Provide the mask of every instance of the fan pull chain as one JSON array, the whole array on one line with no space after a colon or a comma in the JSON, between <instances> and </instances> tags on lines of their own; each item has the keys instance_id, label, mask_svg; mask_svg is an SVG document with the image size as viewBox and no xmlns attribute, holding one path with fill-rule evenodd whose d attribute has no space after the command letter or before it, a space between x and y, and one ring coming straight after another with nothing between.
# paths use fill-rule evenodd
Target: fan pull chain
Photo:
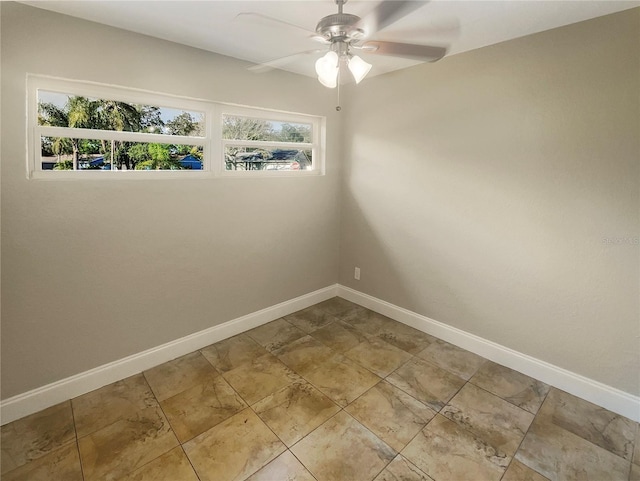
<instances>
[{"instance_id":1,"label":"fan pull chain","mask_svg":"<svg viewBox=\"0 0 640 481\"><path fill-rule=\"evenodd\" d=\"M340 83L341 85L340 78L341 70L340 66L338 70L337 85L337 95L338 97L337 102L336 111L340 112L341 111L340 100Z\"/></svg>"}]
</instances>

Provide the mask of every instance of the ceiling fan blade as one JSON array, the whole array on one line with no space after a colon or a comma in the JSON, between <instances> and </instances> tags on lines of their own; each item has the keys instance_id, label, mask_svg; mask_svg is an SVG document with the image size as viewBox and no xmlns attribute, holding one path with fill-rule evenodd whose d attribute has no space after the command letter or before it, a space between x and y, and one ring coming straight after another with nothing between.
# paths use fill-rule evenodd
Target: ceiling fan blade
<instances>
[{"instance_id":1,"label":"ceiling fan blade","mask_svg":"<svg viewBox=\"0 0 640 481\"><path fill-rule=\"evenodd\" d=\"M285 28L291 31L295 31L299 34L303 34L308 37L316 35L315 31L306 29L306 28L272 17L254 12L244 12L237 15L234 19L234 21L239 21L271 27L280 29Z\"/></svg>"},{"instance_id":2,"label":"ceiling fan blade","mask_svg":"<svg viewBox=\"0 0 640 481\"><path fill-rule=\"evenodd\" d=\"M365 29L365 36L370 36L397 21L428 3L428 0L383 0L368 14L359 22L359 27Z\"/></svg>"},{"instance_id":3,"label":"ceiling fan blade","mask_svg":"<svg viewBox=\"0 0 640 481\"><path fill-rule=\"evenodd\" d=\"M273 59L269 61L248 67L248 71L249 70L256 73L263 73L275 69L283 67L285 65L294 61L299 57L314 54L326 51L322 49L315 49L311 50L300 52L290 55Z\"/></svg>"},{"instance_id":4,"label":"ceiling fan blade","mask_svg":"<svg viewBox=\"0 0 640 481\"><path fill-rule=\"evenodd\" d=\"M368 41L355 48L361 49L363 53L392 56L430 62L434 62L440 59L446 55L447 51L445 47L410 44L379 41Z\"/></svg>"}]
</instances>

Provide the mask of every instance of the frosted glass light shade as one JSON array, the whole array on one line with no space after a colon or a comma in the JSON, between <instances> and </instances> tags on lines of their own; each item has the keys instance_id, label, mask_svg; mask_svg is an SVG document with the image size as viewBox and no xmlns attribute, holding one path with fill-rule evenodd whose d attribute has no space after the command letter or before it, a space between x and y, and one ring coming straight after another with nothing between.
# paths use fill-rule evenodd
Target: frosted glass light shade
<instances>
[{"instance_id":1,"label":"frosted glass light shade","mask_svg":"<svg viewBox=\"0 0 640 481\"><path fill-rule=\"evenodd\" d=\"M352 74L355 80L356 84L360 83L365 77L371 69L372 65L363 60L357 56L352 56L349 60L348 67Z\"/></svg>"},{"instance_id":2,"label":"frosted glass light shade","mask_svg":"<svg viewBox=\"0 0 640 481\"><path fill-rule=\"evenodd\" d=\"M339 58L336 52L330 50L327 54L317 60L315 66L316 72L318 75L318 79L321 84L329 88L334 88L337 86L337 82L339 62Z\"/></svg>"}]
</instances>

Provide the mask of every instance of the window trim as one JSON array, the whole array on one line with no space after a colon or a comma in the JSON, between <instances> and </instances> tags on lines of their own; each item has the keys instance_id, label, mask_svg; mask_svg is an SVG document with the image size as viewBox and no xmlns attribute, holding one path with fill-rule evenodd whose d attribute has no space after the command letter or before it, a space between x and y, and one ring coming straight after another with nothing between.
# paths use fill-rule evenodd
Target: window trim
<instances>
[{"instance_id":1,"label":"window trim","mask_svg":"<svg viewBox=\"0 0 640 481\"><path fill-rule=\"evenodd\" d=\"M27 74L27 116L26 120L27 136L27 178L48 180L91 179L168 179L236 177L242 178L325 175L326 117L224 103L114 85ZM38 125L38 90L42 90L96 98L105 98L129 103L149 105L203 113L205 121L204 137L179 136L141 132L96 130L76 128L44 126ZM88 139L164 143L177 143L185 145L203 146L203 170L118 170L106 171L81 170L50 171L42 169L41 150L41 136L54 137L68 137ZM224 159L224 150L227 145L248 145L247 143L263 146L270 146L312 151L312 170L287 171L283 170L226 171ZM224 115L234 115L275 121L312 124L313 138L312 143L296 143L226 140L222 140L222 121Z\"/></svg>"},{"instance_id":2,"label":"window trim","mask_svg":"<svg viewBox=\"0 0 640 481\"><path fill-rule=\"evenodd\" d=\"M324 160L322 147L325 143L325 133L324 118L305 114L293 114L285 112L225 104L220 104L220 111L216 113L215 124L219 123L221 133L223 119L225 115L285 122L308 124L312 125L313 139L311 143L305 143L270 141L233 140L229 139L221 139L219 153L221 157L221 176L242 177L288 175L300 176L311 175L324 175ZM275 170L271 171L255 170L225 170L224 154L226 146L251 147L273 147L286 149L307 150L312 150L312 170L286 171Z\"/></svg>"}]
</instances>

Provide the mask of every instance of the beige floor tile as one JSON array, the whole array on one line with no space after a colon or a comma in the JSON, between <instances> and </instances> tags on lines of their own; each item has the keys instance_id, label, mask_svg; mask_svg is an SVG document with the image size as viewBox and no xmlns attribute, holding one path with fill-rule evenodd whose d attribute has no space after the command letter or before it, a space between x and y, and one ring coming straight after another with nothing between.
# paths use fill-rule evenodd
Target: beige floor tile
<instances>
[{"instance_id":1,"label":"beige floor tile","mask_svg":"<svg viewBox=\"0 0 640 481\"><path fill-rule=\"evenodd\" d=\"M250 362L254 359L263 355L267 352L264 348L248 336L240 334L207 347L201 350L202 355L220 372L223 373Z\"/></svg>"},{"instance_id":2,"label":"beige floor tile","mask_svg":"<svg viewBox=\"0 0 640 481\"><path fill-rule=\"evenodd\" d=\"M298 381L300 377L280 361L273 354L267 354L255 359L250 364L245 364L226 373L223 376L248 404L251 405L271 394L292 383Z\"/></svg>"},{"instance_id":3,"label":"beige floor tile","mask_svg":"<svg viewBox=\"0 0 640 481\"><path fill-rule=\"evenodd\" d=\"M446 404L457 392L465 383L465 381L451 373L418 358L414 358L387 377L387 381L411 395L436 411L442 409Z\"/></svg>"},{"instance_id":4,"label":"beige floor tile","mask_svg":"<svg viewBox=\"0 0 640 481\"><path fill-rule=\"evenodd\" d=\"M83 481L81 466L76 442L72 442L58 448L39 458L2 475L2 481Z\"/></svg>"},{"instance_id":5,"label":"beige floor tile","mask_svg":"<svg viewBox=\"0 0 640 481\"><path fill-rule=\"evenodd\" d=\"M441 415L437 415L408 445L401 454L425 473L437 481L459 481L463 480L486 481L496 481L500 480L508 464L508 459L500 455L489 445L479 438Z\"/></svg>"},{"instance_id":6,"label":"beige floor tile","mask_svg":"<svg viewBox=\"0 0 640 481\"><path fill-rule=\"evenodd\" d=\"M337 297L164 364L1 427L1 479L9 481L333 481L640 481L640 429L639 424L505 367L501 366L370 310Z\"/></svg>"},{"instance_id":7,"label":"beige floor tile","mask_svg":"<svg viewBox=\"0 0 640 481\"><path fill-rule=\"evenodd\" d=\"M72 400L73 413L76 427L77 436L80 438L105 427L139 410L158 405L158 403L143 374L138 374L78 397Z\"/></svg>"},{"instance_id":8,"label":"beige floor tile","mask_svg":"<svg viewBox=\"0 0 640 481\"><path fill-rule=\"evenodd\" d=\"M293 455L290 451L286 451L256 473L249 477L246 481L317 481L309 472Z\"/></svg>"},{"instance_id":9,"label":"beige floor tile","mask_svg":"<svg viewBox=\"0 0 640 481\"><path fill-rule=\"evenodd\" d=\"M80 458L78 455L78 446L74 443L68 443L33 461L32 461L2 475L2 480L7 481L82 481L82 469L80 465Z\"/></svg>"},{"instance_id":10,"label":"beige floor tile","mask_svg":"<svg viewBox=\"0 0 640 481\"><path fill-rule=\"evenodd\" d=\"M246 403L242 399L222 377L210 377L209 382L195 386L161 402L162 408L180 442L183 443L200 434L247 407Z\"/></svg>"},{"instance_id":11,"label":"beige floor tile","mask_svg":"<svg viewBox=\"0 0 640 481\"><path fill-rule=\"evenodd\" d=\"M390 446L397 451L401 451L412 438L437 414L425 405L389 383L382 381L361 396L344 409Z\"/></svg>"},{"instance_id":12,"label":"beige floor tile","mask_svg":"<svg viewBox=\"0 0 640 481\"><path fill-rule=\"evenodd\" d=\"M373 372L381 377L385 377L400 366L413 357L408 353L390 344L375 336L366 336L364 340L358 345L344 353L344 355L364 367Z\"/></svg>"},{"instance_id":13,"label":"beige floor tile","mask_svg":"<svg viewBox=\"0 0 640 481\"><path fill-rule=\"evenodd\" d=\"M490 361L483 364L470 381L474 384L500 397L513 404L534 414L537 413L550 389L548 385L523 374Z\"/></svg>"},{"instance_id":14,"label":"beige floor tile","mask_svg":"<svg viewBox=\"0 0 640 481\"><path fill-rule=\"evenodd\" d=\"M344 407L380 381L379 377L340 354L337 354L326 361L319 363L315 369L305 373L303 377L311 383L340 406Z\"/></svg>"},{"instance_id":15,"label":"beige floor tile","mask_svg":"<svg viewBox=\"0 0 640 481\"><path fill-rule=\"evenodd\" d=\"M57 448L75 440L75 432L70 401L66 401L39 412L7 424L0 428L1 466L2 474L46 455Z\"/></svg>"},{"instance_id":16,"label":"beige floor tile","mask_svg":"<svg viewBox=\"0 0 640 481\"><path fill-rule=\"evenodd\" d=\"M347 322L339 321L310 333L313 337L332 349L338 352L342 353L356 346L366 339L365 334Z\"/></svg>"},{"instance_id":17,"label":"beige floor tile","mask_svg":"<svg viewBox=\"0 0 640 481\"><path fill-rule=\"evenodd\" d=\"M247 408L188 442L183 447L201 481L241 481L261 468L286 450L285 446L258 417L251 409Z\"/></svg>"},{"instance_id":18,"label":"beige floor tile","mask_svg":"<svg viewBox=\"0 0 640 481\"><path fill-rule=\"evenodd\" d=\"M475 373L487 360L469 351L460 348L442 340L436 340L427 347L418 353L417 356L466 380L470 379Z\"/></svg>"},{"instance_id":19,"label":"beige floor tile","mask_svg":"<svg viewBox=\"0 0 640 481\"><path fill-rule=\"evenodd\" d=\"M364 334L373 335L378 335L385 328L394 328L396 321L374 311L362 308L364 309L353 310L349 315L341 317L342 321L357 329Z\"/></svg>"},{"instance_id":20,"label":"beige floor tile","mask_svg":"<svg viewBox=\"0 0 640 481\"><path fill-rule=\"evenodd\" d=\"M196 385L208 382L211 378L220 375L200 352L196 351L151 369L144 372L144 375L151 388L159 401L165 400L179 393Z\"/></svg>"},{"instance_id":21,"label":"beige floor tile","mask_svg":"<svg viewBox=\"0 0 640 481\"><path fill-rule=\"evenodd\" d=\"M85 481L90 481L107 479L114 480L120 479L177 446L178 442L159 406L150 408L139 411L104 428L78 440Z\"/></svg>"},{"instance_id":22,"label":"beige floor tile","mask_svg":"<svg viewBox=\"0 0 640 481\"><path fill-rule=\"evenodd\" d=\"M391 323L386 322L377 334L380 338L393 345L413 355L423 350L436 340L436 338L411 327L396 321L391 321Z\"/></svg>"},{"instance_id":23,"label":"beige floor tile","mask_svg":"<svg viewBox=\"0 0 640 481\"><path fill-rule=\"evenodd\" d=\"M398 454L393 460L375 479L374 481L433 481L432 478L421 471L414 465L405 458Z\"/></svg>"},{"instance_id":24,"label":"beige floor tile","mask_svg":"<svg viewBox=\"0 0 640 481\"><path fill-rule=\"evenodd\" d=\"M516 454L516 459L541 474L554 481L628 481L631 464L620 457L544 419L536 419L527 434Z\"/></svg>"},{"instance_id":25,"label":"beige floor tile","mask_svg":"<svg viewBox=\"0 0 640 481\"><path fill-rule=\"evenodd\" d=\"M269 351L273 351L281 348L287 344L306 335L306 333L285 320L281 318L258 327L244 333L254 340Z\"/></svg>"},{"instance_id":26,"label":"beige floor tile","mask_svg":"<svg viewBox=\"0 0 640 481\"><path fill-rule=\"evenodd\" d=\"M637 425L631 420L562 391L552 388L539 412L538 417L548 419L556 425L630 461L633 453L633 444Z\"/></svg>"},{"instance_id":27,"label":"beige floor tile","mask_svg":"<svg viewBox=\"0 0 640 481\"><path fill-rule=\"evenodd\" d=\"M326 360L333 356L336 353L331 349L313 337L307 335L290 343L279 349L273 352L283 363L296 372L302 375L316 368L317 364Z\"/></svg>"},{"instance_id":28,"label":"beige floor tile","mask_svg":"<svg viewBox=\"0 0 640 481\"><path fill-rule=\"evenodd\" d=\"M442 409L441 414L454 421L480 438L495 449L497 453L502 454L511 458L520 444L533 420L534 415L488 392L468 383L450 400L449 404Z\"/></svg>"},{"instance_id":29,"label":"beige floor tile","mask_svg":"<svg viewBox=\"0 0 640 481\"><path fill-rule=\"evenodd\" d=\"M545 477L533 470L527 466L514 459L507 470L501 481L549 481L549 479Z\"/></svg>"},{"instance_id":30,"label":"beige floor tile","mask_svg":"<svg viewBox=\"0 0 640 481\"><path fill-rule=\"evenodd\" d=\"M634 449L633 462L638 465L640 465L640 424L636 422L636 429L635 444Z\"/></svg>"},{"instance_id":31,"label":"beige floor tile","mask_svg":"<svg viewBox=\"0 0 640 481\"><path fill-rule=\"evenodd\" d=\"M372 481L380 472L395 456L396 452L345 412L341 411L310 434L292 448L292 452L319 481Z\"/></svg>"},{"instance_id":32,"label":"beige floor tile","mask_svg":"<svg viewBox=\"0 0 640 481\"><path fill-rule=\"evenodd\" d=\"M343 298L339 297L335 297L317 304L316 305L317 307L335 316L342 317L348 316L355 312L359 312L365 310L364 308Z\"/></svg>"},{"instance_id":33,"label":"beige floor tile","mask_svg":"<svg viewBox=\"0 0 640 481\"><path fill-rule=\"evenodd\" d=\"M140 468L135 471L124 478L120 481L199 481L188 459L184 453L181 447L177 447Z\"/></svg>"},{"instance_id":34,"label":"beige floor tile","mask_svg":"<svg viewBox=\"0 0 640 481\"><path fill-rule=\"evenodd\" d=\"M287 446L291 446L338 412L340 408L326 396L306 382L297 382L269 396L255 404L253 408L258 415Z\"/></svg>"},{"instance_id":35,"label":"beige floor tile","mask_svg":"<svg viewBox=\"0 0 640 481\"><path fill-rule=\"evenodd\" d=\"M283 317L285 320L307 333L310 333L318 329L326 326L338 320L338 318L319 305L315 305L308 308L301 310L289 315Z\"/></svg>"}]
</instances>

